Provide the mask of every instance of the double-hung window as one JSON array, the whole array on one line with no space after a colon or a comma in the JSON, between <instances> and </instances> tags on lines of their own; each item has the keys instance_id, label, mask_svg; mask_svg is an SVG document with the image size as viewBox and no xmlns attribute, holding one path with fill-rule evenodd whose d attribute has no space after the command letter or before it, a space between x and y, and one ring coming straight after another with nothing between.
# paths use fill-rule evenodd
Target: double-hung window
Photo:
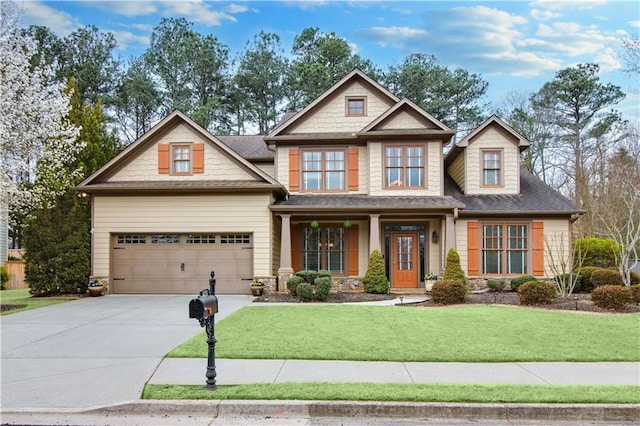
<instances>
[{"instance_id":1,"label":"double-hung window","mask_svg":"<svg viewBox=\"0 0 640 426\"><path fill-rule=\"evenodd\" d=\"M484 150L482 153L482 186L489 187L497 187L502 186L502 181L501 177L502 173L502 156L500 150Z\"/></svg>"},{"instance_id":2,"label":"double-hung window","mask_svg":"<svg viewBox=\"0 0 640 426\"><path fill-rule=\"evenodd\" d=\"M398 146L394 145L385 147L385 157L384 161L385 167L385 188L425 188L425 150L424 146Z\"/></svg>"},{"instance_id":3,"label":"double-hung window","mask_svg":"<svg viewBox=\"0 0 640 426\"><path fill-rule=\"evenodd\" d=\"M345 230L341 227L324 227L316 228L304 227L303 258L303 265L305 270L319 270L326 269L337 275L343 275L345 272Z\"/></svg>"},{"instance_id":4,"label":"double-hung window","mask_svg":"<svg viewBox=\"0 0 640 426\"><path fill-rule=\"evenodd\" d=\"M525 224L490 224L486 223L482 225L482 274L512 275L528 273L527 259L528 257L528 226Z\"/></svg>"},{"instance_id":5,"label":"double-hung window","mask_svg":"<svg viewBox=\"0 0 640 426\"><path fill-rule=\"evenodd\" d=\"M350 97L346 99L346 116L366 116L366 102L364 97Z\"/></svg>"},{"instance_id":6,"label":"double-hung window","mask_svg":"<svg viewBox=\"0 0 640 426\"><path fill-rule=\"evenodd\" d=\"M172 145L172 151L173 173L175 175L185 175L191 173L191 149L190 145Z\"/></svg>"},{"instance_id":7,"label":"double-hung window","mask_svg":"<svg viewBox=\"0 0 640 426\"><path fill-rule=\"evenodd\" d=\"M346 164L345 155L345 150L304 150L302 153L302 169L303 191L345 191Z\"/></svg>"}]
</instances>

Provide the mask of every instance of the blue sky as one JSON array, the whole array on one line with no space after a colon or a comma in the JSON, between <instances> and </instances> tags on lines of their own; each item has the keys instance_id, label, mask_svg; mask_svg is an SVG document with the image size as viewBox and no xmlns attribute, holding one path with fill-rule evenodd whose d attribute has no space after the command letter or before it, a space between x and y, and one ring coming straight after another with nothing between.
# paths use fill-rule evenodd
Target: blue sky
<instances>
[{"instance_id":1,"label":"blue sky","mask_svg":"<svg viewBox=\"0 0 640 426\"><path fill-rule=\"evenodd\" d=\"M348 41L354 51L373 62L383 70L390 64L398 63L409 53L433 54L440 63L451 68L461 67L480 75L490 83L486 101L499 105L506 94L512 91L526 93L536 91L560 69L580 63L595 62L601 66L601 81L618 85L627 93L627 99L617 107L629 120L640 121L639 76L624 74L619 58L620 38L640 33L640 3L636 1L583 0L577 1L307 1L142 1L19 1L24 10L24 24L46 25L61 37L80 27L93 24L103 31L113 32L119 44L118 54L123 58L142 53L149 42L151 31L163 17L183 17L195 24L194 29L203 34L211 33L230 48L232 57L241 52L247 42L260 31L275 32L281 37L282 45L288 55L294 37L305 28L314 26L325 32L334 32Z\"/></svg>"}]
</instances>

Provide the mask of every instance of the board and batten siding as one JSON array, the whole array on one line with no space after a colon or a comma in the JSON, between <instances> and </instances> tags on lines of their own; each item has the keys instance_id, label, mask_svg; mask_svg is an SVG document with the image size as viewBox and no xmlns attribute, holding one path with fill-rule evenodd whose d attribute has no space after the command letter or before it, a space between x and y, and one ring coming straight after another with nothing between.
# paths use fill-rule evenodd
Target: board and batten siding
<instances>
[{"instance_id":1,"label":"board and batten siding","mask_svg":"<svg viewBox=\"0 0 640 426\"><path fill-rule=\"evenodd\" d=\"M377 96L376 92L370 91L368 87L359 82L355 82L343 90L332 95L330 100L322 105L307 119L302 118L301 123L294 125L292 129L288 129L286 133L295 134L313 133L352 132L356 132L367 126L372 121L389 109L392 105L391 101L387 103ZM366 101L366 115L361 117L357 116L346 116L346 97L365 97Z\"/></svg>"},{"instance_id":2,"label":"board and batten siding","mask_svg":"<svg viewBox=\"0 0 640 426\"><path fill-rule=\"evenodd\" d=\"M254 275L272 275L272 254L271 247L272 229L271 214L268 208L271 198L270 194L235 194L231 195L199 196L192 195L178 196L94 196L93 201L93 276L110 276L110 266L111 235L126 233L251 233L253 241Z\"/></svg>"},{"instance_id":3,"label":"board and batten siding","mask_svg":"<svg viewBox=\"0 0 640 426\"><path fill-rule=\"evenodd\" d=\"M503 133L493 127L488 127L471 141L466 149L466 174L464 182L465 186L465 193L470 195L489 194L519 194L519 170L520 159L518 146L506 137ZM502 150L502 173L501 177L503 184L501 187L490 187L486 188L482 187L482 161L481 154L482 150Z\"/></svg>"},{"instance_id":4,"label":"board and batten siding","mask_svg":"<svg viewBox=\"0 0 640 426\"><path fill-rule=\"evenodd\" d=\"M202 136L183 123L173 128L166 134L147 146L145 150L137 156L114 175L109 178L108 182L127 181L153 181L176 180L170 173L160 174L158 170L158 144L185 143L193 144L198 143L204 143L204 173L196 173L186 176L180 176L180 180L253 180L257 178L245 170L231 157L221 149L203 140Z\"/></svg>"}]
</instances>

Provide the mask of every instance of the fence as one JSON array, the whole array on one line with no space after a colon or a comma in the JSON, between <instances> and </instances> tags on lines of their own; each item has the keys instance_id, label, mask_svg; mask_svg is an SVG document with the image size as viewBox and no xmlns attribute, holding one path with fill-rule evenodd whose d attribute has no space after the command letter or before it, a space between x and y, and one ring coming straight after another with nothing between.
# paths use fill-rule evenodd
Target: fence
<instances>
[{"instance_id":1,"label":"fence","mask_svg":"<svg viewBox=\"0 0 640 426\"><path fill-rule=\"evenodd\" d=\"M9 274L10 278L5 287L7 289L21 289L28 288L28 286L24 279L24 271L25 265L23 261L19 260L10 260L6 262L6 267Z\"/></svg>"}]
</instances>

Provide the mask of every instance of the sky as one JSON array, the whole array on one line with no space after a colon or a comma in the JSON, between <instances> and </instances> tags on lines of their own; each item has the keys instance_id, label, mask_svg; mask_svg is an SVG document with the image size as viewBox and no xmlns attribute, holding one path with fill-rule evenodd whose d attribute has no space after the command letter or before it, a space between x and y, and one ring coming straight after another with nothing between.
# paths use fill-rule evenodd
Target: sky
<instances>
[{"instance_id":1,"label":"sky","mask_svg":"<svg viewBox=\"0 0 640 426\"><path fill-rule=\"evenodd\" d=\"M384 71L391 65L398 64L410 53L434 54L440 64L452 69L463 68L482 77L490 84L485 101L498 108L511 93L524 94L536 92L560 70L581 63L596 63L600 65L600 80L620 87L628 96L616 107L628 120L640 122L640 83L638 75L625 73L619 55L622 38L640 34L640 2L615 0L493 1L211 1L166 0L114 1L50 1L20 0L24 25L45 25L61 37L87 25L94 25L104 32L112 32L118 43L116 54L124 60L144 52L149 43L151 32L163 17L185 18L194 24L194 30L202 34L212 34L229 47L232 58L241 53L247 42L261 31L278 33L285 53L289 55L294 37L307 27L318 27L322 32L335 34L345 39L356 53L370 60Z\"/></svg>"}]
</instances>

